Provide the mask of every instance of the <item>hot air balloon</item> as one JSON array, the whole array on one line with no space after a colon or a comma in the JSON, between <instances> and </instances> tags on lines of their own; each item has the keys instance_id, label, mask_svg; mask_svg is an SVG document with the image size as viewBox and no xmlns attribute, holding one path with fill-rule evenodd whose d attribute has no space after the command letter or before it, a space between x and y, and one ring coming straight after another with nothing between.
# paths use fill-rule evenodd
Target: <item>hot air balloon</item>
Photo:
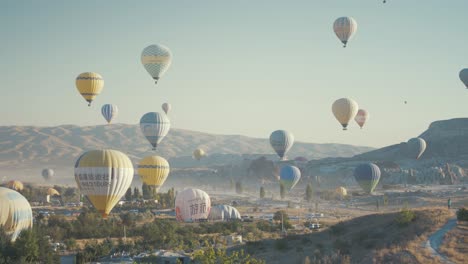
<instances>
[{"instance_id":1,"label":"hot air balloon","mask_svg":"<svg viewBox=\"0 0 468 264\"><path fill-rule=\"evenodd\" d=\"M19 193L13 190L6 188L0 187L0 224L9 236L11 236L11 241L14 242L21 232L23 230L27 229L32 228L33 224L33 219L32 210L30 205L26 198Z\"/></svg>"},{"instance_id":2,"label":"hot air balloon","mask_svg":"<svg viewBox=\"0 0 468 264\"><path fill-rule=\"evenodd\" d=\"M156 193L168 177L170 170L169 164L167 160L159 156L147 156L140 161L138 165L138 174L140 175L142 182L155 189Z\"/></svg>"},{"instance_id":3,"label":"hot air balloon","mask_svg":"<svg viewBox=\"0 0 468 264\"><path fill-rule=\"evenodd\" d=\"M153 150L156 150L157 146L168 133L170 128L170 121L167 115L156 112L149 112L142 116L140 123L140 128L143 134L151 144L153 146Z\"/></svg>"},{"instance_id":4,"label":"hot air balloon","mask_svg":"<svg viewBox=\"0 0 468 264\"><path fill-rule=\"evenodd\" d=\"M379 181L381 173L379 167L376 165L372 163L365 163L357 166L354 171L354 176L357 182L363 190L369 194L373 192Z\"/></svg>"},{"instance_id":5,"label":"hot air balloon","mask_svg":"<svg viewBox=\"0 0 468 264\"><path fill-rule=\"evenodd\" d=\"M101 75L97 73L90 72L86 72L81 74L76 78L76 86L79 92L89 104L87 105L90 106L92 102L96 97L96 96L100 94L102 90L104 85L104 81Z\"/></svg>"},{"instance_id":6,"label":"hot air balloon","mask_svg":"<svg viewBox=\"0 0 468 264\"><path fill-rule=\"evenodd\" d=\"M301 174L300 169L294 166L286 165L281 168L280 175L280 184L281 182L285 186L286 190L291 190L297 184L301 177Z\"/></svg>"},{"instance_id":7,"label":"hot air balloon","mask_svg":"<svg viewBox=\"0 0 468 264\"><path fill-rule=\"evenodd\" d=\"M201 219L207 219L209 215L211 207L211 202L210 198L207 193L199 189L195 189L189 188L179 192L176 197L175 203L176 217L177 221L192 222L197 221Z\"/></svg>"},{"instance_id":8,"label":"hot air balloon","mask_svg":"<svg viewBox=\"0 0 468 264\"><path fill-rule=\"evenodd\" d=\"M52 188L48 188L47 193L47 195L54 196L60 196L60 194L56 189Z\"/></svg>"},{"instance_id":9,"label":"hot air balloon","mask_svg":"<svg viewBox=\"0 0 468 264\"><path fill-rule=\"evenodd\" d=\"M114 150L104 149L106 150L93 150L86 152L79 157L76 162L74 171L77 184L82 194L86 195L90 201L101 215L106 219L112 209L125 194L127 190L130 186L133 179L134 171L133 165L129 158L122 152Z\"/></svg>"},{"instance_id":10,"label":"hot air balloon","mask_svg":"<svg viewBox=\"0 0 468 264\"><path fill-rule=\"evenodd\" d=\"M346 47L348 42L353 36L357 30L357 24L355 20L351 17L339 17L341 18L336 19L333 26L334 31L336 35L339 39L344 45L344 47Z\"/></svg>"},{"instance_id":11,"label":"hot air balloon","mask_svg":"<svg viewBox=\"0 0 468 264\"><path fill-rule=\"evenodd\" d=\"M194 150L193 154L193 158L199 161L202 158L206 156L206 154L204 150L200 148L199 148L195 150Z\"/></svg>"},{"instance_id":12,"label":"hot air balloon","mask_svg":"<svg viewBox=\"0 0 468 264\"><path fill-rule=\"evenodd\" d=\"M347 192L346 188L345 188L341 186L339 188L338 186L335 190L335 193L341 197L343 197L347 196Z\"/></svg>"},{"instance_id":13,"label":"hot air balloon","mask_svg":"<svg viewBox=\"0 0 468 264\"><path fill-rule=\"evenodd\" d=\"M362 109L359 109L357 114L356 115L354 119L356 122L360 127L362 130L362 128L368 119L369 118L369 114L366 110Z\"/></svg>"},{"instance_id":14,"label":"hot air balloon","mask_svg":"<svg viewBox=\"0 0 468 264\"><path fill-rule=\"evenodd\" d=\"M292 146L294 142L294 138L293 134L287 131L283 130L277 130L273 132L272 132L270 136L270 143L273 148L280 158L283 159L285 155L290 149Z\"/></svg>"},{"instance_id":15,"label":"hot air balloon","mask_svg":"<svg viewBox=\"0 0 468 264\"><path fill-rule=\"evenodd\" d=\"M406 148L408 157L414 159L412 158L418 159L421 157L424 152L426 148L426 142L424 139L417 137L419 138L413 138L408 141L406 145Z\"/></svg>"},{"instance_id":16,"label":"hot air balloon","mask_svg":"<svg viewBox=\"0 0 468 264\"><path fill-rule=\"evenodd\" d=\"M12 180L7 183L7 187L13 190L18 191L22 191L24 188L24 186L22 182L16 180Z\"/></svg>"},{"instance_id":17,"label":"hot air balloon","mask_svg":"<svg viewBox=\"0 0 468 264\"><path fill-rule=\"evenodd\" d=\"M171 64L172 56L169 48L162 45L156 44L155 45L151 45L145 48L142 52L141 57L141 61L143 65L147 71L155 81L156 84L161 76L162 77L167 70Z\"/></svg>"},{"instance_id":18,"label":"hot air balloon","mask_svg":"<svg viewBox=\"0 0 468 264\"><path fill-rule=\"evenodd\" d=\"M462 82L463 82L467 89L468 89L468 68L467 68L460 70L459 77Z\"/></svg>"},{"instance_id":19,"label":"hot air balloon","mask_svg":"<svg viewBox=\"0 0 468 264\"><path fill-rule=\"evenodd\" d=\"M170 112L172 107L171 104L167 103L163 103L162 106L163 111L166 113L167 116L168 112Z\"/></svg>"},{"instance_id":20,"label":"hot air balloon","mask_svg":"<svg viewBox=\"0 0 468 264\"><path fill-rule=\"evenodd\" d=\"M241 216L238 210L235 208L229 205L216 205L211 208L210 213L208 218L209 220L218 221L229 221L240 220Z\"/></svg>"},{"instance_id":21,"label":"hot air balloon","mask_svg":"<svg viewBox=\"0 0 468 264\"><path fill-rule=\"evenodd\" d=\"M47 168L42 170L42 175L45 180L48 180L54 176L54 171L51 169Z\"/></svg>"},{"instance_id":22,"label":"hot air balloon","mask_svg":"<svg viewBox=\"0 0 468 264\"><path fill-rule=\"evenodd\" d=\"M342 98L335 101L332 106L332 111L335 117L343 127L343 130L347 130L347 127L350 121L351 120L355 117L358 111L359 107L357 103L353 100L348 98Z\"/></svg>"},{"instance_id":23,"label":"hot air balloon","mask_svg":"<svg viewBox=\"0 0 468 264\"><path fill-rule=\"evenodd\" d=\"M110 124L112 120L116 117L118 113L118 109L116 105L108 104L102 105L101 112L103 116L109 124Z\"/></svg>"}]
</instances>

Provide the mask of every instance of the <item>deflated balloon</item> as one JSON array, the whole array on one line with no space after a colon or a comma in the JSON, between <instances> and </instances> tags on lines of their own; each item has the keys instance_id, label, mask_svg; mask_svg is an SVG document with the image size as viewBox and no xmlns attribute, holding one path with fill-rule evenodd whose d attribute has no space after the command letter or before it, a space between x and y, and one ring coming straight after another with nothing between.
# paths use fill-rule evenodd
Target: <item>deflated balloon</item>
<instances>
[{"instance_id":1,"label":"deflated balloon","mask_svg":"<svg viewBox=\"0 0 468 264\"><path fill-rule=\"evenodd\" d=\"M277 130L273 132L272 132L270 136L270 143L272 147L281 159L283 159L285 155L290 149L293 146L294 142L294 138L293 134L287 131L283 130Z\"/></svg>"},{"instance_id":2,"label":"deflated balloon","mask_svg":"<svg viewBox=\"0 0 468 264\"><path fill-rule=\"evenodd\" d=\"M141 61L146 70L155 81L156 84L161 77L162 77L167 70L171 64L172 59L172 55L169 48L159 44L155 44L147 47L142 51L141 57Z\"/></svg>"},{"instance_id":3,"label":"deflated balloon","mask_svg":"<svg viewBox=\"0 0 468 264\"><path fill-rule=\"evenodd\" d=\"M347 195L347 192L346 188L342 187L341 185L339 188L338 186L335 190L335 193L340 196L343 197Z\"/></svg>"},{"instance_id":4,"label":"deflated balloon","mask_svg":"<svg viewBox=\"0 0 468 264\"><path fill-rule=\"evenodd\" d=\"M211 201L209 195L205 192L199 189L195 189L189 188L179 192L176 197L175 203L176 217L177 221L192 222L197 221L201 219L207 219L210 213L211 205Z\"/></svg>"},{"instance_id":5,"label":"deflated balloon","mask_svg":"<svg viewBox=\"0 0 468 264\"><path fill-rule=\"evenodd\" d=\"M286 190L291 190L297 184L301 177L301 174L300 169L294 166L286 165L281 168L280 175L280 184L281 182L285 186Z\"/></svg>"},{"instance_id":6,"label":"deflated balloon","mask_svg":"<svg viewBox=\"0 0 468 264\"><path fill-rule=\"evenodd\" d=\"M22 182L20 182L22 181L12 180L7 183L7 187L13 190L18 191L22 191L24 188L24 186Z\"/></svg>"},{"instance_id":7,"label":"deflated balloon","mask_svg":"<svg viewBox=\"0 0 468 264\"><path fill-rule=\"evenodd\" d=\"M426 148L426 142L424 139L417 137L419 138L414 138L410 139L407 143L407 154L409 158L419 159L422 155L424 152Z\"/></svg>"},{"instance_id":8,"label":"deflated balloon","mask_svg":"<svg viewBox=\"0 0 468 264\"><path fill-rule=\"evenodd\" d=\"M33 224L33 219L32 210L30 205L26 198L19 193L13 190L6 188L0 187L0 225L5 231L7 235L11 236L11 241L15 241L21 232L26 229L32 228Z\"/></svg>"},{"instance_id":9,"label":"deflated balloon","mask_svg":"<svg viewBox=\"0 0 468 264\"><path fill-rule=\"evenodd\" d=\"M468 89L468 68L464 68L466 69L461 70L459 74L460 80L463 82L467 89Z\"/></svg>"},{"instance_id":10,"label":"deflated balloon","mask_svg":"<svg viewBox=\"0 0 468 264\"><path fill-rule=\"evenodd\" d=\"M116 117L118 113L118 109L116 105L108 104L102 105L101 112L103 116L109 124L110 124L112 120Z\"/></svg>"},{"instance_id":11,"label":"deflated balloon","mask_svg":"<svg viewBox=\"0 0 468 264\"><path fill-rule=\"evenodd\" d=\"M48 180L54 176L54 171L51 169L47 168L42 170L42 175L45 180Z\"/></svg>"},{"instance_id":12,"label":"deflated balloon","mask_svg":"<svg viewBox=\"0 0 468 264\"><path fill-rule=\"evenodd\" d=\"M194 150L193 154L193 158L197 160L199 160L204 157L206 156L206 154L204 150L200 148L197 148L199 149Z\"/></svg>"},{"instance_id":13,"label":"deflated balloon","mask_svg":"<svg viewBox=\"0 0 468 264\"><path fill-rule=\"evenodd\" d=\"M169 164L167 160L159 156L147 156L140 161L138 165L138 173L140 176L142 181L148 185L154 187L157 192L162 185L163 185L169 174L170 168Z\"/></svg>"},{"instance_id":14,"label":"deflated balloon","mask_svg":"<svg viewBox=\"0 0 468 264\"><path fill-rule=\"evenodd\" d=\"M54 196L60 196L60 194L57 190L53 188L49 188L47 191L47 195Z\"/></svg>"},{"instance_id":15,"label":"deflated balloon","mask_svg":"<svg viewBox=\"0 0 468 264\"><path fill-rule=\"evenodd\" d=\"M163 111L167 114L166 115L170 112L172 107L171 104L167 103L163 103L162 106Z\"/></svg>"},{"instance_id":16,"label":"deflated balloon","mask_svg":"<svg viewBox=\"0 0 468 264\"><path fill-rule=\"evenodd\" d=\"M346 47L348 42L353 36L356 33L357 29L357 24L355 20L351 17L341 17L337 19L336 19L333 26L334 31L336 35L339 39L344 45L344 47Z\"/></svg>"},{"instance_id":17,"label":"deflated balloon","mask_svg":"<svg viewBox=\"0 0 468 264\"><path fill-rule=\"evenodd\" d=\"M79 92L88 103L89 103L88 106L90 106L92 102L96 97L96 96L100 94L104 86L104 81L101 75L97 73L90 72L86 72L81 74L76 78L76 86Z\"/></svg>"},{"instance_id":18,"label":"deflated balloon","mask_svg":"<svg viewBox=\"0 0 468 264\"><path fill-rule=\"evenodd\" d=\"M349 123L356 115L358 111L359 107L357 103L352 99L346 98L342 98L335 101L332 106L332 111L335 117L343 127L343 130L347 130L347 127Z\"/></svg>"},{"instance_id":19,"label":"deflated balloon","mask_svg":"<svg viewBox=\"0 0 468 264\"><path fill-rule=\"evenodd\" d=\"M362 128L368 119L369 117L369 113L367 111L363 109L359 109L354 119L356 122L360 127L362 130Z\"/></svg>"},{"instance_id":20,"label":"deflated balloon","mask_svg":"<svg viewBox=\"0 0 468 264\"><path fill-rule=\"evenodd\" d=\"M240 220L241 216L238 210L235 208L229 205L216 205L211 208L210 213L208 218L209 220L218 221L227 221Z\"/></svg>"},{"instance_id":21,"label":"deflated balloon","mask_svg":"<svg viewBox=\"0 0 468 264\"><path fill-rule=\"evenodd\" d=\"M156 112L149 112L142 116L140 123L140 128L143 134L147 139L153 147L155 151L158 145L168 133L170 129L170 121L167 115Z\"/></svg>"},{"instance_id":22,"label":"deflated balloon","mask_svg":"<svg viewBox=\"0 0 468 264\"><path fill-rule=\"evenodd\" d=\"M378 183L380 179L381 172L378 166L372 163L364 163L366 164L361 164L355 168L354 172L354 176L357 182L363 190L369 194L373 192Z\"/></svg>"},{"instance_id":23,"label":"deflated balloon","mask_svg":"<svg viewBox=\"0 0 468 264\"><path fill-rule=\"evenodd\" d=\"M112 209L125 194L127 190L130 186L133 179L134 171L133 165L129 158L122 152L114 150L105 149L103 150L94 150L86 152L79 157L75 165L75 179L82 194L86 195L90 201L101 215L106 219Z\"/></svg>"}]
</instances>

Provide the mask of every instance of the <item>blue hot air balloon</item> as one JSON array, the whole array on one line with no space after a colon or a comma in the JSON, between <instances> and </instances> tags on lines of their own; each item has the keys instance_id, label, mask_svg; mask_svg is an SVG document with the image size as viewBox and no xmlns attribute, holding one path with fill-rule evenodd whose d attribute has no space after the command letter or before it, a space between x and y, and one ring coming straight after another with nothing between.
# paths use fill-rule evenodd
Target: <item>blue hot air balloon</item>
<instances>
[{"instance_id":1,"label":"blue hot air balloon","mask_svg":"<svg viewBox=\"0 0 468 264\"><path fill-rule=\"evenodd\" d=\"M156 112L149 112L142 116L140 123L140 128L142 132L147 139L151 144L153 146L153 150L156 150L157 146L168 133L170 129L170 121L167 115Z\"/></svg>"},{"instance_id":2,"label":"blue hot air balloon","mask_svg":"<svg viewBox=\"0 0 468 264\"><path fill-rule=\"evenodd\" d=\"M281 168L280 175L280 182L284 185L287 190L291 190L297 184L301 177L301 173L298 167L287 165Z\"/></svg>"},{"instance_id":3,"label":"blue hot air balloon","mask_svg":"<svg viewBox=\"0 0 468 264\"><path fill-rule=\"evenodd\" d=\"M272 147L281 159L283 159L285 154L287 153L292 146L294 142L294 138L293 134L287 131L283 130L275 130L270 136L270 143Z\"/></svg>"},{"instance_id":4,"label":"blue hot air balloon","mask_svg":"<svg viewBox=\"0 0 468 264\"><path fill-rule=\"evenodd\" d=\"M118 109L116 105L108 104L106 104L102 106L101 110L102 114L108 123L110 124L112 120L116 117L118 113Z\"/></svg>"},{"instance_id":5,"label":"blue hot air balloon","mask_svg":"<svg viewBox=\"0 0 468 264\"><path fill-rule=\"evenodd\" d=\"M355 168L354 172L354 176L357 182L364 191L371 194L379 182L381 173L379 167L376 165L372 163L364 163L366 164L361 164Z\"/></svg>"}]
</instances>

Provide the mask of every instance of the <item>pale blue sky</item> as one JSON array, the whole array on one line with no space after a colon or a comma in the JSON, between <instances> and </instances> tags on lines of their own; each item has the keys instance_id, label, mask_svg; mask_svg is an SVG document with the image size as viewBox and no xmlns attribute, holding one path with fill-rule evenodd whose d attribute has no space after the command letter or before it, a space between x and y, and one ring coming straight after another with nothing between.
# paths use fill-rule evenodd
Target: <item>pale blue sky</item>
<instances>
[{"instance_id":1,"label":"pale blue sky","mask_svg":"<svg viewBox=\"0 0 468 264\"><path fill-rule=\"evenodd\" d=\"M468 92L458 78L459 69L468 66L468 37L466 33L468 0L390 0L384 5L381 0L222 1L33 1L10 0L1 2L0 15L1 57L0 68L2 102L0 125L29 125L50 126L64 124L90 125L105 124L99 110L103 103L117 104L120 112L116 122L136 124L145 112L160 111L160 105L167 101L174 105L170 116L173 127L220 134L237 134L266 138L275 129L286 129L292 132L298 141L322 143L334 142L379 147L404 141L423 132L432 121L466 116ZM164 44L173 51L173 64L156 87L140 62L141 49L152 43ZM343 132L331 112L331 103L341 97L352 97L371 114L370 120L362 131L354 122L348 132ZM86 71L98 72L105 78L105 88L90 109L75 88L75 76ZM333 20L341 16L353 16L359 25L357 33L345 50L332 31Z\"/></svg>"}]
</instances>

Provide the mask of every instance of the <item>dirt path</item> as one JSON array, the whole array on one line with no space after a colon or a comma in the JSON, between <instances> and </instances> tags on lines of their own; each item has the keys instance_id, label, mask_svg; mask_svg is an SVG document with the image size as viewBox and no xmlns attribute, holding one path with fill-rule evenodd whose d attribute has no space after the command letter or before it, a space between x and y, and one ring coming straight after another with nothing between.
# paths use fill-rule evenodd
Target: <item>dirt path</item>
<instances>
[{"instance_id":1,"label":"dirt path","mask_svg":"<svg viewBox=\"0 0 468 264\"><path fill-rule=\"evenodd\" d=\"M451 264L453 264L446 256L442 254L438 251L441 244L443 240L443 238L445 234L456 226L456 218L451 218L447 223L434 233L430 236L426 243L425 247L431 252L433 256L438 256L442 261L442 263Z\"/></svg>"}]
</instances>

